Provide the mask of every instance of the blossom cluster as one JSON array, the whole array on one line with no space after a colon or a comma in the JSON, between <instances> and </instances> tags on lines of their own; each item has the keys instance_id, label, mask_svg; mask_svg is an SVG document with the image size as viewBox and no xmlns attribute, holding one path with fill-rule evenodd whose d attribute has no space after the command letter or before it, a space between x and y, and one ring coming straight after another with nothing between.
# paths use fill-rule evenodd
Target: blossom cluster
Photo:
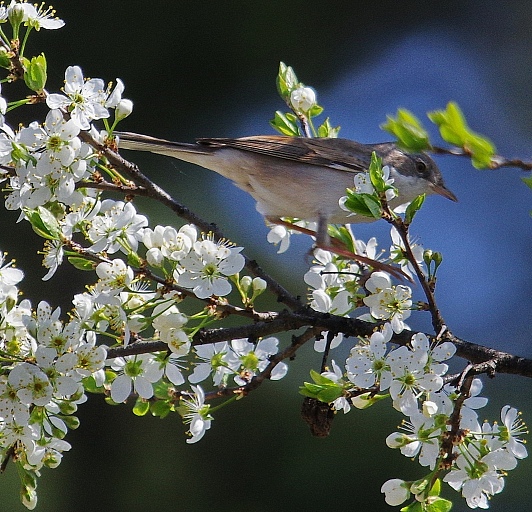
<instances>
[{"instance_id":1,"label":"blossom cluster","mask_svg":"<svg viewBox=\"0 0 532 512\"><path fill-rule=\"evenodd\" d=\"M85 79L80 66L68 66L61 92L45 92L46 64L44 56L27 62L34 66L34 80L25 80L35 93L31 100L45 102L49 109L44 120L12 128L4 117L9 106L20 106L28 101L9 102L0 95L0 179L4 187L6 208L20 211L19 220L28 221L45 239L43 266L48 270L42 279L51 280L66 259L82 269L95 271L96 280L85 292L75 295L69 321L61 320L61 311L41 301L35 309L27 299L18 303L18 285L24 274L0 255L0 445L3 463L16 462L22 478L22 502L29 508L35 508L37 477L42 466L55 468L70 445L65 439L68 430L79 425L74 413L90 392L105 393L113 403L121 403L136 396L135 413L164 415L173 410L182 414L191 436L188 442L197 442L209 427L213 416L200 383L212 373L215 387L226 386L231 376L235 386L244 386L266 369L272 379L281 379L288 369L283 362L271 367L270 358L278 352L278 339L234 340L229 344L192 346L192 335L218 318L208 304L230 294L235 286L247 308L266 289L264 280L239 275L245 263L241 248L199 232L194 225L149 227L147 217L138 213L132 201L106 199L100 189L90 186L108 179L114 184L127 182L95 147L113 146L112 134L116 124L132 112L132 102L123 97L124 84L117 78L114 86L98 78ZM11 22L15 35L22 25L29 29L58 29L64 24L52 11L13 0L8 6L0 5L0 22ZM108 350L140 342L154 344L158 350L107 358ZM178 305L186 296L200 299L198 312L185 314ZM0 49L12 40L0 29ZM105 130L96 129L95 121L103 123Z\"/></svg>"},{"instance_id":2,"label":"blossom cluster","mask_svg":"<svg viewBox=\"0 0 532 512\"><path fill-rule=\"evenodd\" d=\"M60 320L60 309L53 309L43 300L34 310L28 300L18 301L19 290L16 285L23 279L23 273L5 261L4 253L0 255L0 350L3 359L0 368L0 448L4 459L11 452L22 474L31 476L23 480L22 500L29 509L36 505L35 486L31 475L35 474L44 466L54 468L61 462L62 453L70 449L70 444L64 439L69 428L76 428L78 423L75 413L78 405L87 401L83 381L91 376L96 382L103 383L106 348L96 344L95 332L85 328L79 318L73 318L65 323Z\"/></svg>"},{"instance_id":3,"label":"blossom cluster","mask_svg":"<svg viewBox=\"0 0 532 512\"><path fill-rule=\"evenodd\" d=\"M335 410L349 412L352 406L362 409L369 407L386 396L391 398L392 406L407 417L400 430L389 435L385 441L390 448L399 448L402 454L411 459L417 458L420 465L429 469L431 473L412 483L399 479L388 480L381 488L389 505L399 505L413 495L421 502L428 500L431 489L426 482L434 482L446 470L443 481L461 492L470 508L488 508L488 498L502 491L506 472L516 467L518 460L527 456L527 451L520 436L527 432L515 408L504 406L501 412L501 424L480 423L476 411L487 404L487 398L478 396L482 388L482 381L477 378L473 379L468 395L461 404L459 425L453 425L451 419L462 390L449 384L444 384L444 377L448 370L447 362L457 351L451 342L431 341L422 333L414 334L408 346L393 347L392 340L394 329L389 321L368 338L363 338L351 349L343 370L333 361L332 369L314 377L315 383L302 386L302 394L313 397L333 396L329 403ZM446 453L444 448L453 428L460 433L453 440L453 453Z\"/></svg>"}]
</instances>

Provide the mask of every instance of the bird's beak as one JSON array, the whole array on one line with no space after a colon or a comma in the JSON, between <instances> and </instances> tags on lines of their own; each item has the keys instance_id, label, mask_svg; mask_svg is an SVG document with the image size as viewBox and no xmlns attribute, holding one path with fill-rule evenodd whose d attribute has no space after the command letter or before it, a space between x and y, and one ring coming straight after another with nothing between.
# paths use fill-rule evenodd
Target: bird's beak
<instances>
[{"instance_id":1,"label":"bird's beak","mask_svg":"<svg viewBox=\"0 0 532 512\"><path fill-rule=\"evenodd\" d=\"M431 183L430 185L434 193L438 194L451 200L455 202L459 201L458 200L454 193L452 192L443 185L438 185Z\"/></svg>"}]
</instances>

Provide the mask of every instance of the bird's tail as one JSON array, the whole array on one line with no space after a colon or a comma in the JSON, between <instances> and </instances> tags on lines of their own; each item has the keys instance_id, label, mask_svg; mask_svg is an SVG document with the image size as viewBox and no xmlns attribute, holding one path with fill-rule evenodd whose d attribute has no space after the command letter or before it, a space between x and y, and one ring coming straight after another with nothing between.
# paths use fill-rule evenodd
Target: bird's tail
<instances>
[{"instance_id":1,"label":"bird's tail","mask_svg":"<svg viewBox=\"0 0 532 512\"><path fill-rule=\"evenodd\" d=\"M169 156L193 163L197 163L213 152L213 148L196 144L175 142L139 134L128 132L114 132L118 139L118 148L123 149L141 151L146 151Z\"/></svg>"}]
</instances>

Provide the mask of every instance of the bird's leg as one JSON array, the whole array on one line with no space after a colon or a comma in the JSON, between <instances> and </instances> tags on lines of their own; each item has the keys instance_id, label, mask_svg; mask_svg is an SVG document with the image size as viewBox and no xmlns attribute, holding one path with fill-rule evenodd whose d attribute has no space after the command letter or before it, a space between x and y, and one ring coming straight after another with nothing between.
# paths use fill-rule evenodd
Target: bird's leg
<instances>
[{"instance_id":1,"label":"bird's leg","mask_svg":"<svg viewBox=\"0 0 532 512\"><path fill-rule=\"evenodd\" d=\"M316 240L316 247L358 262L374 269L386 272L397 278L402 280L406 279L412 281L410 277L398 268L349 251L338 239L331 238L328 233L328 226L327 217L321 215L318 221L317 232L283 220L277 217L267 217L267 220L273 224L282 225L292 230L314 237Z\"/></svg>"}]
</instances>

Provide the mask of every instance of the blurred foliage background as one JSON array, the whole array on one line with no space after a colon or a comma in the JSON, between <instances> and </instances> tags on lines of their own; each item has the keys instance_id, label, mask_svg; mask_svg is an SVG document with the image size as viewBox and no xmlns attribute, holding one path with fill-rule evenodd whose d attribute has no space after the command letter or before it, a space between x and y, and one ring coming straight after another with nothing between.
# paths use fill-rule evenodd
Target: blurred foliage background
<instances>
[{"instance_id":1,"label":"blurred foliage background","mask_svg":"<svg viewBox=\"0 0 532 512\"><path fill-rule=\"evenodd\" d=\"M85 76L124 80L136 110L119 128L187 142L199 137L273 133L267 122L283 106L276 94L275 79L280 59L294 67L299 79L318 90L318 100L334 124L342 125L341 136L369 143L389 139L378 127L387 115L404 106L423 119L426 111L444 107L449 100L458 101L473 129L493 139L501 155L531 158L532 98L530 91L532 60L532 4L525 0L374 1L184 1L93 0L89 2L58 0L53 4L66 26L60 31L42 31L30 40L35 54L45 51L49 65L48 90L60 88L67 65L81 65ZM417 478L423 469L385 446L384 440L402 418L383 405L336 418L329 439L313 439L299 415L301 400L296 388L308 377L309 366L318 367L321 358L308 347L291 363L288 377L281 382L266 383L244 401L217 412L212 428L198 445L186 445L180 418L135 418L127 406L111 408L95 396L80 408L81 428L67 436L73 447L57 470L44 470L39 485L39 511L129 510L248 511L390 510L379 491L383 482L392 477ZM460 199L458 204L430 197L411 230L424 246L444 252L437 295L444 316L454 334L475 342L532 358L530 335L531 192L520 182L521 170L477 171L464 159L438 158L447 183ZM128 154L142 170L183 203L222 227L225 233L294 293L307 293L302 282L310 240L300 236L288 253L280 256L266 241L266 229L250 198L214 173L152 154ZM24 223L14 225L17 215L2 208L0 244L27 274L20 286L35 304L43 298L68 311L72 295L94 276L80 275L66 265L46 284L38 250L43 246ZM523 378L500 376L484 385L491 402L480 414L495 420L506 402L524 411L524 419L532 423L531 383ZM532 463L526 459L507 479L505 491L491 501L491 511L529 511L532 491L527 485ZM18 501L16 476L10 468L0 479L1 511L25 510ZM387 248L388 226L379 224L357 227L356 235L365 240L374 235ZM177 222L166 210L139 201L153 224ZM411 328L430 330L429 318L417 313L410 321ZM27 109L24 120L44 119L44 108ZM455 511L469 510L454 492L446 495L456 497ZM334 356L339 362L349 349L342 346ZM257 306L276 308L265 299Z\"/></svg>"}]
</instances>

